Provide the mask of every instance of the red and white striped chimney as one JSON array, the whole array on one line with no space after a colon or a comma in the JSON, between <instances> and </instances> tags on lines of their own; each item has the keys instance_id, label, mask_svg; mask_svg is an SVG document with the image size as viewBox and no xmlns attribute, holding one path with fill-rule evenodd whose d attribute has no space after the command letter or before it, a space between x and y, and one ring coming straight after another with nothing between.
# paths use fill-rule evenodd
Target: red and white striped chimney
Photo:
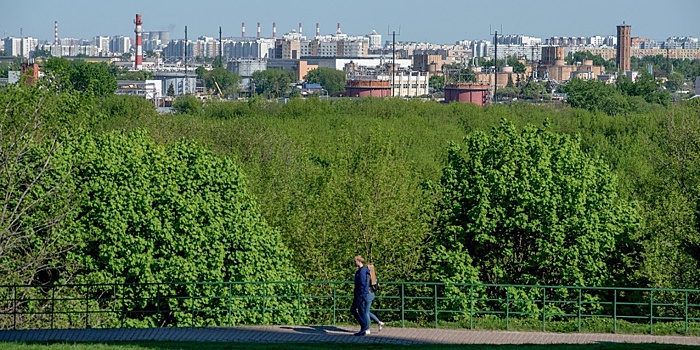
<instances>
[{"instance_id":1,"label":"red and white striped chimney","mask_svg":"<svg viewBox=\"0 0 700 350\"><path fill-rule=\"evenodd\" d=\"M58 33L58 21L55 21L54 45L58 45L59 44Z\"/></svg>"},{"instance_id":2,"label":"red and white striped chimney","mask_svg":"<svg viewBox=\"0 0 700 350\"><path fill-rule=\"evenodd\" d=\"M257 38L260 38L261 36L261 29L260 22L257 22Z\"/></svg>"},{"instance_id":3,"label":"red and white striped chimney","mask_svg":"<svg viewBox=\"0 0 700 350\"><path fill-rule=\"evenodd\" d=\"M242 32L242 36L244 39L246 35L245 34L245 22L242 22L241 30Z\"/></svg>"},{"instance_id":4,"label":"red and white striped chimney","mask_svg":"<svg viewBox=\"0 0 700 350\"><path fill-rule=\"evenodd\" d=\"M135 69L140 71L142 68L142 24L141 14L136 14L135 26L136 40L136 46Z\"/></svg>"},{"instance_id":5,"label":"red and white striped chimney","mask_svg":"<svg viewBox=\"0 0 700 350\"><path fill-rule=\"evenodd\" d=\"M273 22L273 26L272 37L275 38L276 38L276 22Z\"/></svg>"},{"instance_id":6,"label":"red and white striped chimney","mask_svg":"<svg viewBox=\"0 0 700 350\"><path fill-rule=\"evenodd\" d=\"M299 28L298 33L301 34L302 34L302 24L303 23L299 22Z\"/></svg>"},{"instance_id":7,"label":"red and white striped chimney","mask_svg":"<svg viewBox=\"0 0 700 350\"><path fill-rule=\"evenodd\" d=\"M316 37L319 37L320 35L320 25L317 21L316 26Z\"/></svg>"}]
</instances>

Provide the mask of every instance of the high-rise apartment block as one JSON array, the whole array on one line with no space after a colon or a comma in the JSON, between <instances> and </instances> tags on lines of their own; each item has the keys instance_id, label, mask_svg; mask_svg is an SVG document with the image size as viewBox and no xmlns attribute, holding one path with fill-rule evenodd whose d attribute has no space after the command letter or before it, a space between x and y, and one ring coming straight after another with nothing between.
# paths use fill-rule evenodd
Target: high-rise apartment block
<instances>
[{"instance_id":1,"label":"high-rise apartment block","mask_svg":"<svg viewBox=\"0 0 700 350\"><path fill-rule=\"evenodd\" d=\"M4 40L4 50L6 54L10 56L14 56L29 57L29 52L34 51L38 44L38 40L31 37L20 38L14 37L9 37Z\"/></svg>"}]
</instances>

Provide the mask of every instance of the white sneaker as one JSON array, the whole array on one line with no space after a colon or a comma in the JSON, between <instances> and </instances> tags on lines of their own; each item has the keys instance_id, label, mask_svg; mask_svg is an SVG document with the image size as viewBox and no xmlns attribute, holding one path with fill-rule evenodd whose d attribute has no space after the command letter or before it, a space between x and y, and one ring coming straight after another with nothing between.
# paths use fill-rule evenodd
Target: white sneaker
<instances>
[{"instance_id":1,"label":"white sneaker","mask_svg":"<svg viewBox=\"0 0 700 350\"><path fill-rule=\"evenodd\" d=\"M379 327L379 331L381 331L384 325L384 323L380 321L378 323Z\"/></svg>"},{"instance_id":2,"label":"white sneaker","mask_svg":"<svg viewBox=\"0 0 700 350\"><path fill-rule=\"evenodd\" d=\"M365 332L366 335L370 335L371 333L369 329L368 328Z\"/></svg>"}]
</instances>

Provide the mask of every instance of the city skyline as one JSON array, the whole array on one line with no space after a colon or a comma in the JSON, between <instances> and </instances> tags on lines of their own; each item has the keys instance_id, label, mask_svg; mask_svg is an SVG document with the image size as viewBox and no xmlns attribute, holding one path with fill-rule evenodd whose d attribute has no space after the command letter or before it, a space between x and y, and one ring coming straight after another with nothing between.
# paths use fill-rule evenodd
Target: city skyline
<instances>
[{"instance_id":1,"label":"city skyline","mask_svg":"<svg viewBox=\"0 0 700 350\"><path fill-rule=\"evenodd\" d=\"M389 30L400 32L397 41L452 43L459 40L489 39L491 33L497 30L505 34L521 34L544 38L555 36L574 36L615 35L616 25L624 23L632 25L632 36L660 40L673 36L699 36L700 28L693 17L700 13L700 1L686 0L672 0L665 2L663 8L675 9L671 16L659 17L660 6L649 0L631 0L614 1L592 0L567 4L551 0L541 0L536 3L508 0L491 3L448 0L439 3L440 7L426 8L426 2L414 0L374 2L365 0L357 0L350 5L322 3L303 0L295 2L271 1L263 2L229 2L222 0L207 0L194 3L179 0L124 3L79 0L71 1L38 0L13 4L11 11L3 11L0 15L0 27L4 37L21 35L51 41L54 36L54 21L59 21L59 37L90 38L100 35L118 35L133 36L135 13L143 14L144 31L170 30L172 38L184 38L184 26L188 25L188 38L194 39L200 36L218 36L218 27L222 27L224 37L241 36L241 22L245 22L247 36L255 36L257 23L261 23L262 36L271 37L273 21L277 23L277 36L297 29L299 23L303 23L303 34L311 38L315 32L316 23L320 23L322 35L335 32L336 23L340 23L342 32L353 35L364 35L373 30L382 35L384 41L389 39Z\"/></svg>"}]
</instances>

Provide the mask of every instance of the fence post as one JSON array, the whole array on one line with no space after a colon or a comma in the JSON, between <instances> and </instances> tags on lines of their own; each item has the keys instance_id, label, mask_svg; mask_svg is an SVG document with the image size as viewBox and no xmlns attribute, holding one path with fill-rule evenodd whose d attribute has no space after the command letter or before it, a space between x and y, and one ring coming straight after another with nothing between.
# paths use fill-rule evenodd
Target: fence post
<instances>
[{"instance_id":1,"label":"fence post","mask_svg":"<svg viewBox=\"0 0 700 350\"><path fill-rule=\"evenodd\" d=\"M261 321L264 326L266 322L265 317L266 311L266 307L267 291L266 284L263 280L262 284L263 294L261 309L262 315L262 319Z\"/></svg>"},{"instance_id":2,"label":"fence post","mask_svg":"<svg viewBox=\"0 0 700 350\"><path fill-rule=\"evenodd\" d=\"M581 323L582 295L582 289L580 288L578 288L578 310L577 314L578 322L578 332L581 333Z\"/></svg>"},{"instance_id":3,"label":"fence post","mask_svg":"<svg viewBox=\"0 0 700 350\"><path fill-rule=\"evenodd\" d=\"M126 316L125 294L125 288L124 284L120 284L121 288L120 298L121 312L120 328L124 328L124 324Z\"/></svg>"},{"instance_id":4,"label":"fence post","mask_svg":"<svg viewBox=\"0 0 700 350\"><path fill-rule=\"evenodd\" d=\"M505 289L506 297L506 330L509 330L509 305L510 301L509 296L509 289L507 288Z\"/></svg>"},{"instance_id":5,"label":"fence post","mask_svg":"<svg viewBox=\"0 0 700 350\"><path fill-rule=\"evenodd\" d=\"M472 284L470 284L470 298L469 296L470 304L470 312L469 316L470 330L473 329L473 310L474 306L473 293L473 289L474 285Z\"/></svg>"},{"instance_id":6,"label":"fence post","mask_svg":"<svg viewBox=\"0 0 700 350\"><path fill-rule=\"evenodd\" d=\"M297 312L298 320L297 324L300 325L301 325L301 292L302 282L299 282L297 285Z\"/></svg>"},{"instance_id":7,"label":"fence post","mask_svg":"<svg viewBox=\"0 0 700 350\"><path fill-rule=\"evenodd\" d=\"M51 294L51 315L50 324L52 330L54 327L54 322L55 302L55 286L52 285Z\"/></svg>"},{"instance_id":8,"label":"fence post","mask_svg":"<svg viewBox=\"0 0 700 350\"><path fill-rule=\"evenodd\" d=\"M650 293L650 334L654 335L653 334L653 296L654 290L652 289Z\"/></svg>"},{"instance_id":9,"label":"fence post","mask_svg":"<svg viewBox=\"0 0 700 350\"><path fill-rule=\"evenodd\" d=\"M542 304L542 328L543 332L546 331L546 289L547 288L543 287Z\"/></svg>"},{"instance_id":10,"label":"fence post","mask_svg":"<svg viewBox=\"0 0 700 350\"><path fill-rule=\"evenodd\" d=\"M688 333L688 291L685 291L685 325L684 330L685 335L689 334Z\"/></svg>"},{"instance_id":11,"label":"fence post","mask_svg":"<svg viewBox=\"0 0 700 350\"><path fill-rule=\"evenodd\" d=\"M333 306L333 326L336 326L336 312L337 304L336 297L337 299L336 284L334 283L332 283L332 292L333 298L332 296Z\"/></svg>"},{"instance_id":12,"label":"fence post","mask_svg":"<svg viewBox=\"0 0 700 350\"><path fill-rule=\"evenodd\" d=\"M406 327L405 326L405 282L401 282L401 316L402 328Z\"/></svg>"},{"instance_id":13,"label":"fence post","mask_svg":"<svg viewBox=\"0 0 700 350\"><path fill-rule=\"evenodd\" d=\"M86 329L89 328L89 301L87 289L86 288L85 297L85 304L86 308L85 313L85 327ZM89 288L89 286L85 287L88 288Z\"/></svg>"},{"instance_id":14,"label":"fence post","mask_svg":"<svg viewBox=\"0 0 700 350\"><path fill-rule=\"evenodd\" d=\"M17 319L17 290L16 292L17 286L15 286L17 285L13 286L13 329L16 329Z\"/></svg>"},{"instance_id":15,"label":"fence post","mask_svg":"<svg viewBox=\"0 0 700 350\"><path fill-rule=\"evenodd\" d=\"M438 308L437 289L437 284L438 283L434 284L434 310L435 324L435 328L438 328Z\"/></svg>"},{"instance_id":16,"label":"fence post","mask_svg":"<svg viewBox=\"0 0 700 350\"><path fill-rule=\"evenodd\" d=\"M227 320L227 324L230 328L231 324L232 302L232 286L231 282L227 282L228 286L228 292L229 290L228 297L228 309Z\"/></svg>"},{"instance_id":17,"label":"fence post","mask_svg":"<svg viewBox=\"0 0 700 350\"><path fill-rule=\"evenodd\" d=\"M613 289L614 294L613 303L613 333L616 333L617 331L617 294L616 289Z\"/></svg>"}]
</instances>

